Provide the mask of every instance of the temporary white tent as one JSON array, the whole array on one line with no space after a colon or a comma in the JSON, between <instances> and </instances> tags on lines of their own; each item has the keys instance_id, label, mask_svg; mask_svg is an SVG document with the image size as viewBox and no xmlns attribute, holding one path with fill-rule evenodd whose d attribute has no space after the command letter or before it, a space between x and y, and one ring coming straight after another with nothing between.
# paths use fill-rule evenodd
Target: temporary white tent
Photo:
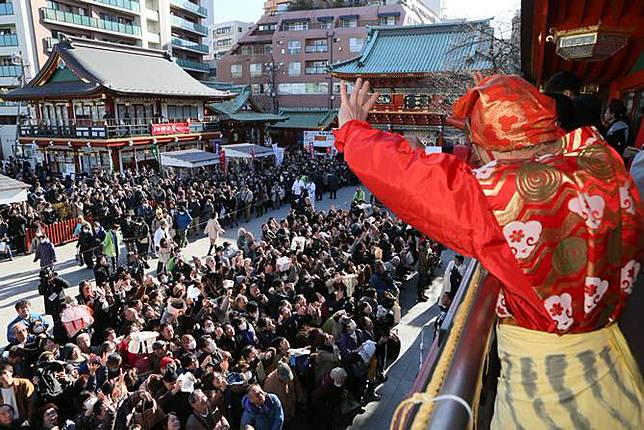
<instances>
[{"instance_id":1,"label":"temporary white tent","mask_svg":"<svg viewBox=\"0 0 644 430\"><path fill-rule=\"evenodd\" d=\"M222 146L222 151L223 149L227 158L236 158L249 159L253 158L253 148L255 152L255 158L275 156L273 148L247 143L238 144L226 145Z\"/></svg>"},{"instance_id":2,"label":"temporary white tent","mask_svg":"<svg viewBox=\"0 0 644 430\"><path fill-rule=\"evenodd\" d=\"M189 150L184 150L161 153L161 164L166 167L189 168L195 168L218 164L219 162L219 157L217 154L201 150L193 149L187 149Z\"/></svg>"},{"instance_id":3,"label":"temporary white tent","mask_svg":"<svg viewBox=\"0 0 644 430\"><path fill-rule=\"evenodd\" d=\"M30 186L27 184L0 174L0 204L8 204L22 202L27 200L27 190Z\"/></svg>"}]
</instances>

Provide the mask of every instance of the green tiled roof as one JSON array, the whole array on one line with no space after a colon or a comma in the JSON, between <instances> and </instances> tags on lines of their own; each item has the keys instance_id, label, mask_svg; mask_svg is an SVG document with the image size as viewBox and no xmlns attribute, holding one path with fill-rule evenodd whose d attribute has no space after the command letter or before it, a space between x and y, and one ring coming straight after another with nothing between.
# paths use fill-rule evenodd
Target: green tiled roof
<instances>
[{"instance_id":1,"label":"green tiled roof","mask_svg":"<svg viewBox=\"0 0 644 430\"><path fill-rule=\"evenodd\" d=\"M222 119L243 122L278 122L288 120L288 117L284 116L267 113L256 112L248 111L240 111L242 112L235 113L228 115Z\"/></svg>"},{"instance_id":2,"label":"green tiled roof","mask_svg":"<svg viewBox=\"0 0 644 430\"><path fill-rule=\"evenodd\" d=\"M228 101L217 103L212 104L208 107L222 114L230 114L235 113L241 110L246 104L249 101L251 94L250 88L244 87L236 97Z\"/></svg>"},{"instance_id":3,"label":"green tiled roof","mask_svg":"<svg viewBox=\"0 0 644 430\"><path fill-rule=\"evenodd\" d=\"M296 129L323 130L329 128L337 116L337 110L313 110L291 109L281 109L279 115L289 117L286 121L273 125L272 128L281 128Z\"/></svg>"},{"instance_id":4,"label":"green tiled roof","mask_svg":"<svg viewBox=\"0 0 644 430\"><path fill-rule=\"evenodd\" d=\"M247 86L240 86L239 93L234 99L227 101L208 105L211 109L218 113L221 120L229 120L243 122L276 122L288 120L286 116L270 114L264 112L255 105L251 98L251 89ZM249 104L250 110L244 110L244 109Z\"/></svg>"},{"instance_id":5,"label":"green tiled roof","mask_svg":"<svg viewBox=\"0 0 644 430\"><path fill-rule=\"evenodd\" d=\"M230 83L226 83L210 81L201 81L201 83L211 88L222 91L227 91L238 94L248 87L247 85L238 85Z\"/></svg>"},{"instance_id":6,"label":"green tiled roof","mask_svg":"<svg viewBox=\"0 0 644 430\"><path fill-rule=\"evenodd\" d=\"M331 66L332 75L425 74L456 71L462 72L491 69L492 64L486 54L491 47L493 30L488 20L392 27L371 27L360 56Z\"/></svg>"}]
</instances>

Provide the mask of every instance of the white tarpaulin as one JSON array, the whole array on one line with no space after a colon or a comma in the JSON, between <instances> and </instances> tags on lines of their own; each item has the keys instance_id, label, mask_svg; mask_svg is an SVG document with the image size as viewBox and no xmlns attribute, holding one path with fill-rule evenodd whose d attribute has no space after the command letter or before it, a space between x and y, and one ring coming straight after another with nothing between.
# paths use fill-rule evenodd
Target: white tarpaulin
<instances>
[{"instance_id":1,"label":"white tarpaulin","mask_svg":"<svg viewBox=\"0 0 644 430\"><path fill-rule=\"evenodd\" d=\"M214 153L196 149L191 149L187 150L175 151L161 153L161 164L168 167L189 168L194 168L218 164L219 162L219 155Z\"/></svg>"},{"instance_id":2,"label":"white tarpaulin","mask_svg":"<svg viewBox=\"0 0 644 430\"><path fill-rule=\"evenodd\" d=\"M0 175L0 204L9 204L27 201L27 192L29 185L3 175Z\"/></svg>"},{"instance_id":3,"label":"white tarpaulin","mask_svg":"<svg viewBox=\"0 0 644 430\"><path fill-rule=\"evenodd\" d=\"M247 159L267 157L274 156L275 154L273 149L268 147L246 143L239 144L234 144L221 146L225 151L226 158L240 158Z\"/></svg>"}]
</instances>

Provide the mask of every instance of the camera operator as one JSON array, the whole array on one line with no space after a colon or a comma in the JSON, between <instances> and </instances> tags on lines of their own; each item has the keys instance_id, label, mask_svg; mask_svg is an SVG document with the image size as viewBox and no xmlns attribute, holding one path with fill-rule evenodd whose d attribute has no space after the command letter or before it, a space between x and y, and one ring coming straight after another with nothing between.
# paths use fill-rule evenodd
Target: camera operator
<instances>
[{"instance_id":1,"label":"camera operator","mask_svg":"<svg viewBox=\"0 0 644 430\"><path fill-rule=\"evenodd\" d=\"M65 342L66 336L60 316L61 307L65 300L65 289L72 286L67 281L58 276L58 273L54 271L50 266L40 271L40 283L37 291L44 297L45 310L46 314L52 315L54 322L54 336L58 341Z\"/></svg>"}]
</instances>

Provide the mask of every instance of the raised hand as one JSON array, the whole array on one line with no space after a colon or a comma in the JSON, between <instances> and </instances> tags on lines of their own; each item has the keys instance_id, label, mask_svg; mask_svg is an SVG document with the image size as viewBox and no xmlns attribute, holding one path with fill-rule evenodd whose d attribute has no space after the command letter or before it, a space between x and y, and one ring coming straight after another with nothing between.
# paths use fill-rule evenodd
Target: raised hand
<instances>
[{"instance_id":1,"label":"raised hand","mask_svg":"<svg viewBox=\"0 0 644 430\"><path fill-rule=\"evenodd\" d=\"M348 122L352 120L366 120L371 109L379 97L377 93L370 94L370 85L368 81L363 82L362 78L358 78L355 83L354 89L349 97L347 90L346 82L341 82L341 106L338 114L339 128Z\"/></svg>"}]
</instances>

